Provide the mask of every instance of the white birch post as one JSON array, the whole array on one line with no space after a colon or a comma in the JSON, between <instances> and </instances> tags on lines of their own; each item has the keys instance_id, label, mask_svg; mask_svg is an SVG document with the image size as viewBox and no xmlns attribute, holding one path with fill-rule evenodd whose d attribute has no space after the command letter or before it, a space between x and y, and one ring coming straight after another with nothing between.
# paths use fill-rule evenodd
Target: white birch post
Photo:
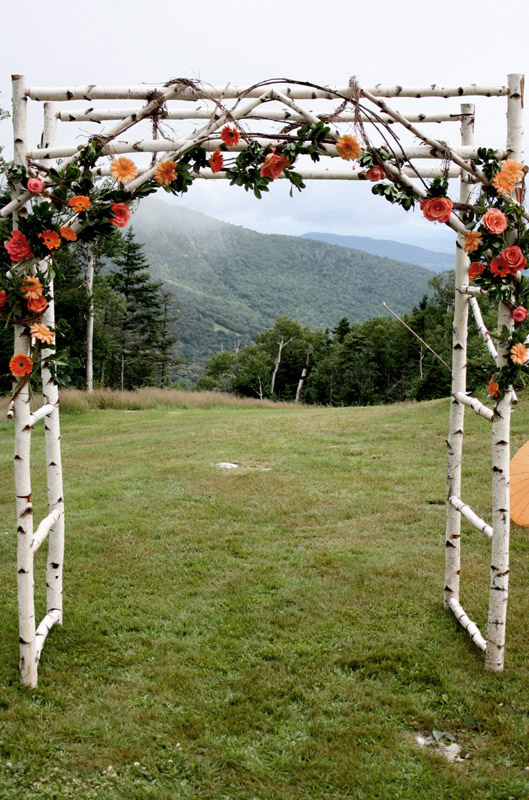
<instances>
[{"instance_id":1,"label":"white birch post","mask_svg":"<svg viewBox=\"0 0 529 800\"><path fill-rule=\"evenodd\" d=\"M510 507L509 486L510 437L510 421L512 394L509 390L497 405L493 421L492 456L492 523L493 531L491 561L491 571L485 668L489 670L499 672L503 671L509 572ZM509 91L507 111L507 149L509 157L521 160L523 129L522 120L523 98L523 77L517 73L508 76ZM501 301L498 308L498 330L502 330L503 325L512 331L513 323L509 307ZM498 348L497 366L501 367L505 362L506 349L500 344Z\"/></svg>"},{"instance_id":2,"label":"white birch post","mask_svg":"<svg viewBox=\"0 0 529 800\"><path fill-rule=\"evenodd\" d=\"M19 390L14 401L15 439L14 470L17 522L17 577L20 657L19 666L21 680L24 685L35 687L37 683L36 628L35 623L33 561L31 546L33 535L33 517L30 462L31 439L30 400L28 383ZM13 101L14 165L25 165L27 148L27 109L26 84L24 76L12 75ZM30 339L25 333L24 326L16 325L14 335L14 354L30 355ZM13 193L13 200L18 197L19 193L16 189ZM16 216L13 223L16 227Z\"/></svg>"},{"instance_id":3,"label":"white birch post","mask_svg":"<svg viewBox=\"0 0 529 800\"><path fill-rule=\"evenodd\" d=\"M86 380L87 390L89 393L93 392L93 346L94 314L93 284L94 272L94 251L93 246L89 246L88 254L86 278L85 284L88 303L88 314L86 336L87 355L86 368Z\"/></svg>"},{"instance_id":4,"label":"white birch post","mask_svg":"<svg viewBox=\"0 0 529 800\"><path fill-rule=\"evenodd\" d=\"M464 406L454 398L457 393L465 393L466 389L467 336L468 328L468 296L465 292L468 282L468 272L469 260L463 249L464 235L459 232L456 252L455 303L453 329L452 362L452 395L447 443L448 448L447 471L447 499L461 496L461 468L464 421ZM446 514L444 601L445 608L449 608L451 597L459 602L460 564L460 538L461 522L460 513L447 501ZM463 146L473 144L474 122L474 106L470 104L461 104L461 112L465 114L461 124L461 138ZM472 189L467 171L461 175L460 200L465 203L469 201Z\"/></svg>"}]
</instances>

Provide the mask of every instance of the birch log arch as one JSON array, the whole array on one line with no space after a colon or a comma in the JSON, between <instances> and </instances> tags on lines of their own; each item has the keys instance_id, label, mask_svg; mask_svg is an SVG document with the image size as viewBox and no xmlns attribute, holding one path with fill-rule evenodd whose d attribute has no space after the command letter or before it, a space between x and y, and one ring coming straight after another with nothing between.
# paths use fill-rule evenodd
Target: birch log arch
<instances>
[{"instance_id":1,"label":"birch log arch","mask_svg":"<svg viewBox=\"0 0 529 800\"><path fill-rule=\"evenodd\" d=\"M62 620L62 571L64 548L64 517L59 420L59 397L55 379L58 360L54 345L53 256L57 249L68 247L73 240L93 241L128 222L130 203L161 187L177 195L187 191L195 179L226 179L260 197L274 179L290 180L291 189L303 189L305 180L373 180L373 191L407 210L419 202L427 219L448 224L458 233L452 373L453 379L448 441L445 603L485 655L486 669L503 670L509 565L509 453L510 409L528 357L523 303L529 291L521 275L529 242L525 222L529 217L521 203L524 172L521 165L523 76L514 73L503 86L410 87L378 85L367 90L352 78L345 87L327 87L286 79L270 80L248 87L211 88L194 81L176 79L161 85L44 88L28 86L24 76L13 75L14 162L6 169L13 196L0 215L11 220L6 248L12 264L0 274L0 313L14 324L14 356L10 364L15 381L8 415L15 422L15 486L18 533L18 590L21 681L36 687L38 665L48 631ZM468 407L492 425L492 526L479 518L460 498L464 411ZM459 603L460 527L462 516L492 540L490 595L487 637L483 636ZM493 409L466 394L466 350L469 306L491 355ZM507 98L506 149L497 151L474 146L474 106L466 100L472 97ZM30 449L32 429L44 418L49 511L34 531L31 492ZM47 537L47 614L37 627L34 610L33 557ZM504 331L496 349L480 317L478 297L487 293L498 301L498 329ZM79 123L96 126L83 145L55 145L57 123ZM29 102L43 105L44 123L40 147L29 148L27 114ZM31 413L29 383L36 361L40 360L44 405ZM452 146L428 133L423 126L458 124L460 143ZM435 97L446 106L440 113L410 112L397 107L414 97L419 107ZM460 200L455 204L447 197L448 177L460 177ZM130 101L131 106L101 107L101 101ZM476 284L469 284L469 252L476 253L471 274ZM329 165L336 158L355 163L337 168ZM134 164L130 153L141 161L143 153L151 155L148 163ZM395 130L413 140L404 145ZM472 198L476 184L481 191L478 201Z\"/></svg>"}]
</instances>

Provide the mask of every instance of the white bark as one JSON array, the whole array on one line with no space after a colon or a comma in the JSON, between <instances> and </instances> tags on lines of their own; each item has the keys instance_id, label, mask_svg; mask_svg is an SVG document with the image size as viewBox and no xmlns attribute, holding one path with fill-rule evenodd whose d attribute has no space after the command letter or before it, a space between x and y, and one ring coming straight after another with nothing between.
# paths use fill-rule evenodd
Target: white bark
<instances>
[{"instance_id":1,"label":"white bark","mask_svg":"<svg viewBox=\"0 0 529 800\"><path fill-rule=\"evenodd\" d=\"M448 501L453 508L457 511L478 530L485 534L488 538L492 539L493 533L492 527L489 525L481 518L467 505L459 498L451 496Z\"/></svg>"},{"instance_id":2,"label":"white bark","mask_svg":"<svg viewBox=\"0 0 529 800\"><path fill-rule=\"evenodd\" d=\"M30 414L30 421L31 427L34 427L37 421L48 415L53 411L55 407L50 404L45 404Z\"/></svg>"},{"instance_id":3,"label":"white bark","mask_svg":"<svg viewBox=\"0 0 529 800\"><path fill-rule=\"evenodd\" d=\"M455 399L460 403L469 407L477 414L491 422L494 416L494 411L483 404L477 398L469 396L461 392L456 392L454 395Z\"/></svg>"},{"instance_id":4,"label":"white bark","mask_svg":"<svg viewBox=\"0 0 529 800\"><path fill-rule=\"evenodd\" d=\"M509 479L510 445L510 420L512 400L511 390L507 392L498 404L493 422L492 461L492 500L493 532L491 559L491 571L485 668L490 671L503 671L506 628L506 619L508 596L509 564L510 512ZM507 150L512 158L521 161L523 134L522 120L523 98L523 76L518 74L508 75L509 93L507 112ZM509 306L501 301L498 308L498 331L505 326L511 331L514 325ZM506 349L500 344L498 351L497 363L499 368L505 361Z\"/></svg>"},{"instance_id":5,"label":"white bark","mask_svg":"<svg viewBox=\"0 0 529 800\"><path fill-rule=\"evenodd\" d=\"M471 639L476 646L484 652L486 648L486 642L475 623L471 621L460 604L452 597L447 605L452 611L458 621L468 633Z\"/></svg>"},{"instance_id":6,"label":"white bark","mask_svg":"<svg viewBox=\"0 0 529 800\"><path fill-rule=\"evenodd\" d=\"M468 273L469 259L463 249L464 230L459 233L456 251L455 298L452 349L452 393L453 397L450 407L449 430L447 441L448 452L447 462L447 502L452 496L461 497L461 471L464 419L464 404L455 399L458 394L466 395L466 372L468 321L468 296L464 292L468 285ZM446 504L444 602L447 609L451 598L459 602L460 570L460 542L461 518L459 513L450 502ZM463 145L473 144L474 118L474 107L468 104L462 104L461 111L467 114L462 122L461 129L461 140ZM468 181L468 173L464 172L461 177L460 192L460 202L468 203L471 195L471 185Z\"/></svg>"},{"instance_id":7,"label":"white bark","mask_svg":"<svg viewBox=\"0 0 529 800\"><path fill-rule=\"evenodd\" d=\"M271 380L271 385L270 394L273 395L275 391L275 383L279 367L281 360L282 352L283 348L289 344L293 340L292 336L286 343L282 337L278 343L278 352L275 361L274 368Z\"/></svg>"},{"instance_id":8,"label":"white bark","mask_svg":"<svg viewBox=\"0 0 529 800\"><path fill-rule=\"evenodd\" d=\"M494 361L497 357L497 351L489 332L484 323L478 303L475 297L471 296L469 299L469 303L479 332L482 337L483 338L489 353Z\"/></svg>"},{"instance_id":9,"label":"white bark","mask_svg":"<svg viewBox=\"0 0 529 800\"><path fill-rule=\"evenodd\" d=\"M87 355L86 366L86 380L87 390L89 393L93 392L93 342L94 320L94 306L93 289L94 267L94 254L93 247L90 247L88 254L86 278L85 282L88 304L88 312L86 336Z\"/></svg>"},{"instance_id":10,"label":"white bark","mask_svg":"<svg viewBox=\"0 0 529 800\"><path fill-rule=\"evenodd\" d=\"M61 87L29 87L27 95L30 99L39 101L50 100L62 101L83 100L89 101L103 99L147 100L154 90L159 91L165 88L158 85L143 85L136 86L100 86L92 85ZM446 87L434 85L425 87L385 86L378 85L361 91L380 97L409 97L413 98L434 97L442 98L472 96L507 96L509 91L507 86L491 86L472 84L464 86ZM229 85L225 87L207 87L203 89L184 86L179 86L178 99L192 102L206 98L226 100L238 98L243 95L247 97L260 97L267 87L259 86L252 89L242 86ZM293 99L336 99L336 94L351 98L353 93L350 86L331 87L319 89L307 86L278 82L282 92Z\"/></svg>"},{"instance_id":11,"label":"white bark","mask_svg":"<svg viewBox=\"0 0 529 800\"><path fill-rule=\"evenodd\" d=\"M300 167L296 164L295 171L302 176L303 180L343 180L350 181L365 180L365 170L354 166L348 169L332 168L308 168ZM402 167L403 175L409 178L420 177L431 179L439 175L439 167L420 166L416 168ZM203 168L196 174L196 178L212 180L227 180L226 170L214 173L208 168ZM93 173L98 176L107 177L111 175L110 167L95 167ZM459 168L453 167L448 169L448 177L455 178L459 177L461 172ZM142 175L150 168L138 166L138 174ZM289 180L287 176L282 174L275 180Z\"/></svg>"},{"instance_id":12,"label":"white bark","mask_svg":"<svg viewBox=\"0 0 529 800\"><path fill-rule=\"evenodd\" d=\"M298 384L295 397L295 403L299 403L303 387L309 367L310 363L310 348L307 352L306 359Z\"/></svg>"}]
</instances>

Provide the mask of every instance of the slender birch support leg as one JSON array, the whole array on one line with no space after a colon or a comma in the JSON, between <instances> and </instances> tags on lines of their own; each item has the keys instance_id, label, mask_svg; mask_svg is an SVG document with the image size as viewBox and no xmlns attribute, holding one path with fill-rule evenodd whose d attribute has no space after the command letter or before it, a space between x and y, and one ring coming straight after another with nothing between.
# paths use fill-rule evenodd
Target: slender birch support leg
<instances>
[{"instance_id":1,"label":"slender birch support leg","mask_svg":"<svg viewBox=\"0 0 529 800\"><path fill-rule=\"evenodd\" d=\"M31 433L29 389L27 383L18 393L15 399L15 443L14 464L17 522L17 576L20 656L19 666L22 683L34 688L37 684L36 630L34 600L33 554L31 547L33 536L33 516L30 465ZM15 326L15 352L29 355L30 343L28 337L22 335L24 328L20 326Z\"/></svg>"},{"instance_id":2,"label":"slender birch support leg","mask_svg":"<svg viewBox=\"0 0 529 800\"><path fill-rule=\"evenodd\" d=\"M453 330L452 361L452 397L449 422L447 470L447 499L453 496L461 497L461 468L464 422L464 406L454 398L457 392L466 393L467 338L468 322L468 295L464 293L468 285L468 270L469 260L463 249L464 237L459 233L456 252L455 303ZM460 568L460 540L461 518L460 513L447 501L446 514L444 604L447 609L451 599L459 600ZM474 105L462 103L461 112L467 116L463 118L461 129L462 144L473 144L474 116ZM467 179L467 173L462 174L460 192L460 202L467 203L470 197L472 186Z\"/></svg>"},{"instance_id":3,"label":"slender birch support leg","mask_svg":"<svg viewBox=\"0 0 529 800\"><path fill-rule=\"evenodd\" d=\"M505 641L509 575L510 505L509 487L510 475L510 419L513 396L509 390L498 404L493 422L492 459L492 503L493 529L486 657L485 665L486 669L499 672L503 670ZM523 129L523 75L511 73L508 77L509 91L507 113L507 151L509 156L520 161L522 153ZM498 331L505 327L512 331L513 323L509 307L501 301L498 310ZM500 368L504 362L505 348L499 345L497 363Z\"/></svg>"},{"instance_id":4,"label":"slender birch support leg","mask_svg":"<svg viewBox=\"0 0 529 800\"><path fill-rule=\"evenodd\" d=\"M60 437L59 402L58 388L46 363L46 356L54 352L43 348L42 355L43 366L41 371L44 397L44 402L53 406L53 410L45 419L45 432L48 502L49 512L58 511L60 516L49 532L46 579L47 595L47 614L56 612L57 622L62 625L62 576L64 552L64 507ZM53 282L49 286L52 296L43 317L44 324L53 328L55 318L53 296Z\"/></svg>"},{"instance_id":5,"label":"slender birch support leg","mask_svg":"<svg viewBox=\"0 0 529 800\"><path fill-rule=\"evenodd\" d=\"M89 393L93 392L93 345L94 313L93 283L94 275L94 249L90 246L88 254L86 277L85 285L88 303L88 314L86 336L87 353L86 366L86 380L87 390Z\"/></svg>"}]
</instances>

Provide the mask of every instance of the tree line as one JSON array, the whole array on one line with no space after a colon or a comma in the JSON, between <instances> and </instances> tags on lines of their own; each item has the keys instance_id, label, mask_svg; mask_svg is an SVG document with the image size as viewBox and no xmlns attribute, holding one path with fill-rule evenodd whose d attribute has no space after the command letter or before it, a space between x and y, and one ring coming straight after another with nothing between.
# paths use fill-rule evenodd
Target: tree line
<instances>
[{"instance_id":1,"label":"tree line","mask_svg":"<svg viewBox=\"0 0 529 800\"><path fill-rule=\"evenodd\" d=\"M337 406L382 404L408 400L426 400L450 395L451 386L451 362L454 280L454 272L443 272L430 279L430 293L400 321L388 315L375 317L365 322L352 323L344 316L333 329L312 330L285 316L277 318L274 327L258 335L255 344L236 352L222 352L207 361L204 375L197 382L197 388L234 392L241 395ZM468 338L468 385L471 392L485 385L494 367L484 344L477 334ZM482 312L486 324L492 329L494 325L494 310L486 303L482 303Z\"/></svg>"}]
</instances>

